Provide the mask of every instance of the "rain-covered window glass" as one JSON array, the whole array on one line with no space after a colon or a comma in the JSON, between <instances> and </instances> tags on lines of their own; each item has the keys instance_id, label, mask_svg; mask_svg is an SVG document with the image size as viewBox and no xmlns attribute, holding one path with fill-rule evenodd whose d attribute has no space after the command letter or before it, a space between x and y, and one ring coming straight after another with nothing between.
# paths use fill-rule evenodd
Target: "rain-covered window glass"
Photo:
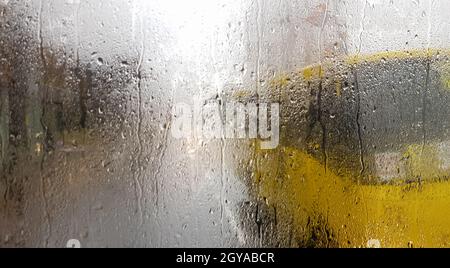
<instances>
[{"instance_id":1,"label":"rain-covered window glass","mask_svg":"<svg viewBox=\"0 0 450 268\"><path fill-rule=\"evenodd\" d=\"M450 6L447 1L335 0L114 0L0 0L0 247L407 247L450 247L450 220Z\"/></svg>"}]
</instances>

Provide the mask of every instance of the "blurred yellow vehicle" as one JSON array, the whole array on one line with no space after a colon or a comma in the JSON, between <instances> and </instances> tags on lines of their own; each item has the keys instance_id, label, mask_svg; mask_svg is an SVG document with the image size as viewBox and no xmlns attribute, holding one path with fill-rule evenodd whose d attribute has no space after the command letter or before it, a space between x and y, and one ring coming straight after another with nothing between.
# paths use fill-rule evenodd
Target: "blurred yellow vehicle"
<instances>
[{"instance_id":1,"label":"blurred yellow vehicle","mask_svg":"<svg viewBox=\"0 0 450 268\"><path fill-rule=\"evenodd\" d=\"M304 247L448 247L450 239L450 184L448 180L450 173L450 84L449 52L440 50L422 51L388 52L365 56L354 56L327 62L306 68L297 73L281 76L272 83L273 98L282 104L282 146L276 151L257 151L259 195L277 210L278 215L283 217L283 221L296 225L295 232L290 235L294 245Z\"/></svg>"}]
</instances>

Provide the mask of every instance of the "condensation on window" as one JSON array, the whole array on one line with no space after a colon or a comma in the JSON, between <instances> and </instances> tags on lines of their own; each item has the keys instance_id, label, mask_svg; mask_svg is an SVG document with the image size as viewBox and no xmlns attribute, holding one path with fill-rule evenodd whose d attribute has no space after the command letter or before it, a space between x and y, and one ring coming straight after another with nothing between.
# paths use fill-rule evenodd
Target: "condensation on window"
<instances>
[{"instance_id":1,"label":"condensation on window","mask_svg":"<svg viewBox=\"0 0 450 268\"><path fill-rule=\"evenodd\" d=\"M66 247L71 240L84 247L448 247L450 228L449 208L450 144L450 89L449 6L446 1L334 0L281 0L277 1L205 0L0 0L0 247ZM179 115L189 123L180 127ZM226 132L229 125L237 127L236 132ZM207 129L220 129L206 136Z\"/></svg>"}]
</instances>

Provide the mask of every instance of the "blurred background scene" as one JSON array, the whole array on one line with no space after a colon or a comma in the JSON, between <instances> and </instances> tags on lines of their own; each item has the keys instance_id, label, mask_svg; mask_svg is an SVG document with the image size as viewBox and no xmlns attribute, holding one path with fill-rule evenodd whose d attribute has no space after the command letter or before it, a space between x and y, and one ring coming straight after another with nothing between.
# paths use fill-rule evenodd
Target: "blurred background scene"
<instances>
[{"instance_id":1,"label":"blurred background scene","mask_svg":"<svg viewBox=\"0 0 450 268\"><path fill-rule=\"evenodd\" d=\"M83 247L450 247L450 16L450 5L445 0L308 0L0 0L0 247L66 247L68 240L77 239ZM194 137L181 139L172 136L173 108L179 103L208 105L212 100L218 102L224 114L224 102L257 103L278 103L280 107L280 144L276 149L262 150L259 139L238 139ZM225 123L220 116L215 123Z\"/></svg>"}]
</instances>

